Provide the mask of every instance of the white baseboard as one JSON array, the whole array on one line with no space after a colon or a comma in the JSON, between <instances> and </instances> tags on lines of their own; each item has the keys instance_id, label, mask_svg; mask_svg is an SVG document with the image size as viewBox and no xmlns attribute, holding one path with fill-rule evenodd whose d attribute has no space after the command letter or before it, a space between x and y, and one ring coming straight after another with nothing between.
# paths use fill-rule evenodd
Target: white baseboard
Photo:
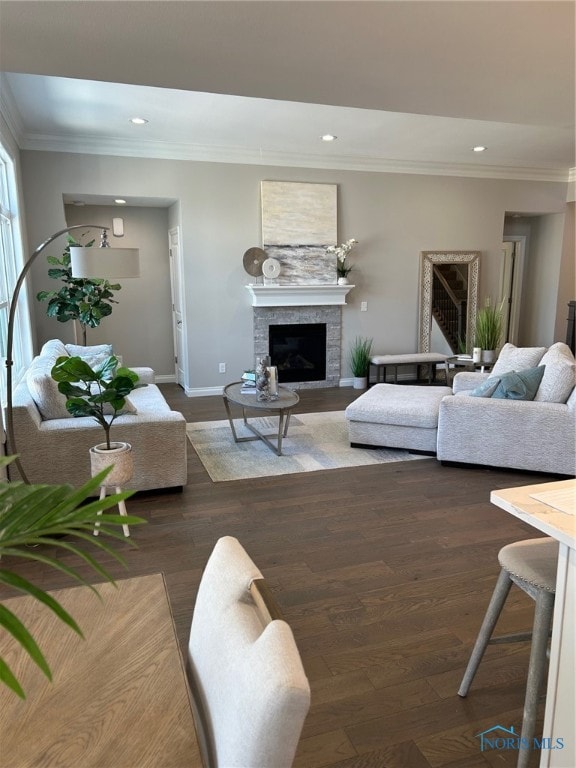
<instances>
[{"instance_id":1,"label":"white baseboard","mask_svg":"<svg viewBox=\"0 0 576 768\"><path fill-rule=\"evenodd\" d=\"M185 388L184 391L187 397L198 397L209 396L222 395L223 391L223 385L218 387L192 388Z\"/></svg>"},{"instance_id":2,"label":"white baseboard","mask_svg":"<svg viewBox=\"0 0 576 768\"><path fill-rule=\"evenodd\" d=\"M173 373L172 375L167 374L162 375L155 375L154 382L157 384L162 383L160 384L171 383L176 383L176 377Z\"/></svg>"}]
</instances>

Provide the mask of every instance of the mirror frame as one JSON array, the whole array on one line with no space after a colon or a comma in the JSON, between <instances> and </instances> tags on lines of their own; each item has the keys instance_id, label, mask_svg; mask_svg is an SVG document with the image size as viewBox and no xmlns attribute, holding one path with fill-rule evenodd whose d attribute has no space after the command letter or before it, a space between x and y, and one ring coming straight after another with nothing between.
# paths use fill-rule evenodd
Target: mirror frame
<instances>
[{"instance_id":1,"label":"mirror frame","mask_svg":"<svg viewBox=\"0 0 576 768\"><path fill-rule=\"evenodd\" d=\"M432 323L432 300L433 266L440 264L468 264L468 287L466 328L471 329L475 328L478 303L479 271L480 251L422 251L420 263L420 282L418 352L430 352L431 329Z\"/></svg>"}]
</instances>

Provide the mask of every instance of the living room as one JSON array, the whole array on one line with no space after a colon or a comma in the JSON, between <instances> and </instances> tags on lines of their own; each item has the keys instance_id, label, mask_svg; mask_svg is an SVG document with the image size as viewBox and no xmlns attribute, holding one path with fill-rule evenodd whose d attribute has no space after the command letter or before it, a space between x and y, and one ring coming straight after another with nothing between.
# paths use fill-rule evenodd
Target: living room
<instances>
[{"instance_id":1,"label":"living room","mask_svg":"<svg viewBox=\"0 0 576 768\"><path fill-rule=\"evenodd\" d=\"M221 388L254 364L253 313L242 256L248 248L261 245L261 182L269 180L336 185L338 243L352 237L360 241L351 256L353 287L342 310L340 386L329 390L302 389L297 413L341 411L354 399L347 351L356 336L371 337L377 353L417 351L420 255L424 251L473 251L481 253L479 301L500 298L503 241L519 239L525 246L517 346L548 346L566 338L567 303L574 298L574 162L516 163L514 146L495 161L477 160L469 147L452 145L438 162L349 156L345 136L338 129L341 150L315 146L291 159L265 148L249 160L223 161L213 146L203 157L147 156L123 143L117 151L90 148L87 135L58 142L27 133L2 109L1 141L14 157L18 173L27 253L57 230L76 224L110 224L121 216L125 235L111 244L140 248L141 277L125 281L111 316L89 334L89 344L111 343L128 366L151 366L168 402L191 423L225 419ZM164 571L181 646L185 650L199 578L217 537L237 535L269 581L298 642L314 696L296 759L296 766L451 766L460 768L494 764L496 756L480 752L475 735L497 722L520 722L528 650L524 646L492 652L477 692L461 703L455 694L496 576L499 548L538 532L490 504L490 491L556 479L506 470L440 466L434 458L375 466L214 483L189 445L188 482L182 493L152 494L134 498L128 506L149 522L133 533L140 549L127 553L128 571L118 568L118 578ZM40 5L12 16L18 3L5 2L4 25L16 34L18 14L30 34L2 47L2 70L44 76L109 80L112 57L100 71L80 69L73 48L56 64L39 44L44 23L48 48L53 50L56 31ZM533 18L526 7L524 48L561 57L558 31L567 28L563 12L575 13L573 3L470 3L469 25L456 13L470 61L487 52L478 6L534 6ZM42 256L31 270L29 290L35 353L50 339L74 342L72 327L47 318L45 305L33 299L38 291L54 289ZM174 363L173 286L167 233L178 230L184 343L181 371ZM560 68L534 87L533 102L545 101L551 115L554 89L573 122L573 71ZM472 83L462 86L462 118L513 122L505 105L514 93L508 80L497 100L482 118L473 108ZM533 605L524 594L511 598L507 629L520 630L531 625ZM128 3L112 3L102 20L103 35L127 33ZM130 71L116 81L171 87L150 75L151 53L138 54L139 76ZM241 6L261 6L267 21L272 3L217 3L230 8L229 23L242 21ZM535 155L565 118L556 112L547 124L530 117L543 133ZM211 82L193 89L273 99L256 80L254 91L221 91ZM66 585L63 577L28 566L48 589ZM75 36L84 24L75 7L64 40ZM321 3L363 8L357 14L370 27L369 3ZM426 27L424 3L409 3ZM502 765L514 765L514 754L497 753ZM547 29L545 5L559 11ZM281 21L289 6L298 20L297 3L282 3ZM281 98L315 102L280 89ZM64 242L45 253L60 256ZM450 67L459 66L455 47ZM454 39L457 25L445 23ZM398 113L412 111L396 101ZM247 26L254 12L244 8Z\"/></svg>"}]
</instances>

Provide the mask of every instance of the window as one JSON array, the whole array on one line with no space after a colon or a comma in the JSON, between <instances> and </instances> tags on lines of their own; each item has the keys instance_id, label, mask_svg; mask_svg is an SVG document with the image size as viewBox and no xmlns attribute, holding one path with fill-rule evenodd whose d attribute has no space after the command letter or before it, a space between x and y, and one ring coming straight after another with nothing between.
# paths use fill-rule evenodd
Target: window
<instances>
[{"instance_id":1,"label":"window","mask_svg":"<svg viewBox=\"0 0 576 768\"><path fill-rule=\"evenodd\" d=\"M0 355L2 362L0 373L0 401L6 403L6 388L5 365L10 300L19 274L24 263L18 212L16 182L13 161L0 143ZM31 357L31 338L29 312L26 291L21 289L15 319L13 353L13 382L17 382L24 372Z\"/></svg>"}]
</instances>

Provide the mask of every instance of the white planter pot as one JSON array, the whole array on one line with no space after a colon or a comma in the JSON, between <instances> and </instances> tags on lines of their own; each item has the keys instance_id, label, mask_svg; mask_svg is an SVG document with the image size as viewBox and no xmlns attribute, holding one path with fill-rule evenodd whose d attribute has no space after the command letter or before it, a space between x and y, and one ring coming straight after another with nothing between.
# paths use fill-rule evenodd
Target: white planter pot
<instances>
[{"instance_id":1,"label":"white planter pot","mask_svg":"<svg viewBox=\"0 0 576 768\"><path fill-rule=\"evenodd\" d=\"M349 279L346 277L338 277L337 285L348 285L349 283Z\"/></svg>"},{"instance_id":2,"label":"white planter pot","mask_svg":"<svg viewBox=\"0 0 576 768\"><path fill-rule=\"evenodd\" d=\"M132 448L130 444L121 442L111 442L111 450L107 450L105 442L90 448L91 473L93 477L107 467L112 466L113 468L105 479L105 487L121 487L127 484L131 479L133 475L133 461Z\"/></svg>"},{"instance_id":3,"label":"white planter pot","mask_svg":"<svg viewBox=\"0 0 576 768\"><path fill-rule=\"evenodd\" d=\"M488 364L490 364L494 362L495 356L495 350L482 350L482 362Z\"/></svg>"},{"instance_id":4,"label":"white planter pot","mask_svg":"<svg viewBox=\"0 0 576 768\"><path fill-rule=\"evenodd\" d=\"M353 379L353 388L356 389L366 389L367 387L367 377L356 377L356 375Z\"/></svg>"}]
</instances>

